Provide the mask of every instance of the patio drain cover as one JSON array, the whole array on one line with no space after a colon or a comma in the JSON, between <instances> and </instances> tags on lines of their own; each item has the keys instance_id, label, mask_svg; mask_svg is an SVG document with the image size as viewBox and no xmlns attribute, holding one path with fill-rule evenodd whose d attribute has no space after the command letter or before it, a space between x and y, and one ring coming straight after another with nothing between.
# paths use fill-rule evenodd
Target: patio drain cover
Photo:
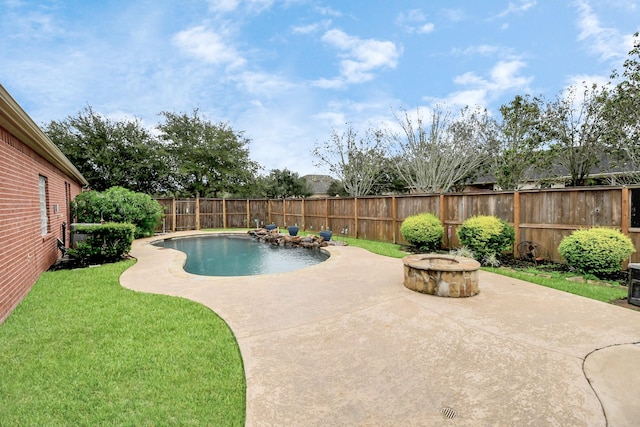
<instances>
[{"instance_id":1,"label":"patio drain cover","mask_svg":"<svg viewBox=\"0 0 640 427\"><path fill-rule=\"evenodd\" d=\"M441 412L444 417L449 419L453 419L457 417L457 412L453 408L447 407L445 407L441 409Z\"/></svg>"}]
</instances>

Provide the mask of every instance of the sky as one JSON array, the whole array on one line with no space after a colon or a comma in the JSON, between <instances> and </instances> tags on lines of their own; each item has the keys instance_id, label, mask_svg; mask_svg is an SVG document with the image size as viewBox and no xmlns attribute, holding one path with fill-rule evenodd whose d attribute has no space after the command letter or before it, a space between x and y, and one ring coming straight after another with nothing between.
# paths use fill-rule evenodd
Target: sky
<instances>
[{"instance_id":1,"label":"sky","mask_svg":"<svg viewBox=\"0 0 640 427\"><path fill-rule=\"evenodd\" d=\"M633 44L633 34L640 30L640 6L636 0L481 0L420 1L416 0L147 0L0 0L0 82L39 126L76 115L87 106L113 120L136 119L151 130L161 121L160 112L192 113L195 108L212 123L224 122L250 139L249 156L263 167L262 173L285 168L301 175L327 173L328 167L318 166L311 149L329 139L332 130L342 131L349 125L363 134L366 129L393 126L395 113L439 106L455 112L464 105L485 107L494 115L517 95L527 94L552 99L570 86L584 82L607 82L613 69L620 69Z\"/></svg>"}]
</instances>

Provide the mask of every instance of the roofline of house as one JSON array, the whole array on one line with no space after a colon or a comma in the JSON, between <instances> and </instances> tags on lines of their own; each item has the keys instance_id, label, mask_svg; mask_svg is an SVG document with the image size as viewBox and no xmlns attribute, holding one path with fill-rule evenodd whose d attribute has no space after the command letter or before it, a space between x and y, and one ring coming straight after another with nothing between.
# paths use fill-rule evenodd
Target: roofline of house
<instances>
[{"instance_id":1,"label":"roofline of house","mask_svg":"<svg viewBox=\"0 0 640 427\"><path fill-rule=\"evenodd\" d=\"M72 178L84 186L88 185L88 181L84 177L78 170L62 152L34 122L0 83L0 126L4 128L41 156Z\"/></svg>"}]
</instances>

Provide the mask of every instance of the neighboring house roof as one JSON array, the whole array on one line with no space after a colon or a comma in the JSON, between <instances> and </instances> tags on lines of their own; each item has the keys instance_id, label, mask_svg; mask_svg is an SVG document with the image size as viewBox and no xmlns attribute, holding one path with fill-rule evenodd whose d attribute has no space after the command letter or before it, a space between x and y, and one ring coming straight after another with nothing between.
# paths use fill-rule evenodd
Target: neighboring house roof
<instances>
[{"instance_id":1,"label":"neighboring house roof","mask_svg":"<svg viewBox=\"0 0 640 427\"><path fill-rule=\"evenodd\" d=\"M590 168L587 178L594 178L639 173L640 171L630 162L620 165L612 163L611 157L607 155L609 153L602 153L598 164ZM564 167L555 163L551 170L546 172L534 171L529 177L528 181L531 182L544 180L549 181L563 181L571 178L570 172ZM480 176L473 180L469 185L480 185L495 184L497 181L494 175L489 174Z\"/></svg>"},{"instance_id":2,"label":"neighboring house roof","mask_svg":"<svg viewBox=\"0 0 640 427\"><path fill-rule=\"evenodd\" d=\"M4 128L33 150L67 175L83 185L88 185L88 182L78 170L61 151L33 121L12 97L4 87L0 84L0 126Z\"/></svg>"},{"instance_id":3,"label":"neighboring house roof","mask_svg":"<svg viewBox=\"0 0 640 427\"><path fill-rule=\"evenodd\" d=\"M312 174L301 177L306 180L309 188L313 195L324 195L328 194L328 190L331 184L335 179L330 176L326 175L315 175Z\"/></svg>"}]
</instances>

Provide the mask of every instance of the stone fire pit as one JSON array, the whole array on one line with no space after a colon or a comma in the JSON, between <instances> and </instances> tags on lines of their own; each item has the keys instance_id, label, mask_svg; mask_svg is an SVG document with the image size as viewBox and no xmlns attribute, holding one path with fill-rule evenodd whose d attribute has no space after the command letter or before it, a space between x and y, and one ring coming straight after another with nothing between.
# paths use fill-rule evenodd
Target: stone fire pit
<instances>
[{"instance_id":1,"label":"stone fire pit","mask_svg":"<svg viewBox=\"0 0 640 427\"><path fill-rule=\"evenodd\" d=\"M450 255L428 254L415 254L403 258L404 268L404 284L407 288L418 292L445 297L469 297L479 293L478 282L478 271L480 263L472 259Z\"/></svg>"}]
</instances>

